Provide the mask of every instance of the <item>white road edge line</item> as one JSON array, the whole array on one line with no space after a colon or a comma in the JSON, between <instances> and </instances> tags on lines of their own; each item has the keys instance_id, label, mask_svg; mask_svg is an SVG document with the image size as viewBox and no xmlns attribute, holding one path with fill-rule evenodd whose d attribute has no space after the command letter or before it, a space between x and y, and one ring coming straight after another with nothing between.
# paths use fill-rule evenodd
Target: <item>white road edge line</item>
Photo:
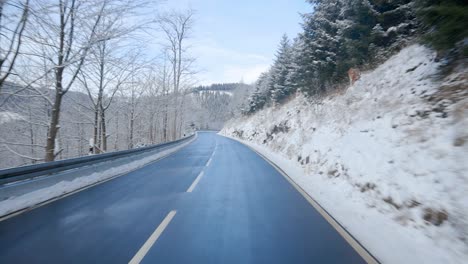
<instances>
[{"instance_id":1,"label":"white road edge line","mask_svg":"<svg viewBox=\"0 0 468 264\"><path fill-rule=\"evenodd\" d=\"M204 174L204 171L200 172L200 173L191 185L186 192L187 192L189 193L193 191L200 180Z\"/></svg>"},{"instance_id":2,"label":"white road edge line","mask_svg":"<svg viewBox=\"0 0 468 264\"><path fill-rule=\"evenodd\" d=\"M177 211L174 210L168 213L168 214L161 223L152 234L145 243L136 254L130 261L129 264L139 264L143 259L154 244L169 224L175 215Z\"/></svg>"},{"instance_id":3,"label":"white road edge line","mask_svg":"<svg viewBox=\"0 0 468 264\"><path fill-rule=\"evenodd\" d=\"M205 166L207 167L210 166L212 159L212 157L210 157L210 158Z\"/></svg>"},{"instance_id":4,"label":"white road edge line","mask_svg":"<svg viewBox=\"0 0 468 264\"><path fill-rule=\"evenodd\" d=\"M225 137L231 139L240 143L250 149L261 157L267 162L271 165L293 186L325 219L348 243L368 264L376 264L381 263L362 245L334 218L317 202L304 190L288 175L277 165L252 147L246 144L235 138L222 135Z\"/></svg>"}]
</instances>

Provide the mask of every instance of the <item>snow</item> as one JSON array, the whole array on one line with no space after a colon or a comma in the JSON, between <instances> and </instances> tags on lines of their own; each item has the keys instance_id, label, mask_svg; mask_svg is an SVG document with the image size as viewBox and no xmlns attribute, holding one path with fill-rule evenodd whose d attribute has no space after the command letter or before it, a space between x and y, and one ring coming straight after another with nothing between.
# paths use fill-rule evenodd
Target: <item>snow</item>
<instances>
[{"instance_id":1,"label":"snow","mask_svg":"<svg viewBox=\"0 0 468 264\"><path fill-rule=\"evenodd\" d=\"M363 74L360 80L347 90L313 102L298 96L283 106L267 108L251 116L238 118L229 122L220 133L241 140L269 158L283 169L304 189L328 211L377 258L384 263L465 263L468 258L468 171L468 96L455 96L456 100L441 99L440 88L448 83L437 82L432 78L438 69L434 52L420 45L413 45L406 48L373 71Z\"/></svg>"},{"instance_id":2,"label":"snow","mask_svg":"<svg viewBox=\"0 0 468 264\"><path fill-rule=\"evenodd\" d=\"M149 156L99 172L94 173L76 178L71 181L61 181L53 185L15 197L11 197L8 199L0 202L0 216L1 216L27 208L34 206L48 200L65 195L66 194L96 183L121 175L125 174L142 167L165 156L175 152L191 143L195 139L193 139L174 147L167 149Z\"/></svg>"},{"instance_id":3,"label":"snow","mask_svg":"<svg viewBox=\"0 0 468 264\"><path fill-rule=\"evenodd\" d=\"M21 120L24 118L19 114L7 111L3 111L1 112L0 113L0 124L1 124L17 120Z\"/></svg>"}]
</instances>

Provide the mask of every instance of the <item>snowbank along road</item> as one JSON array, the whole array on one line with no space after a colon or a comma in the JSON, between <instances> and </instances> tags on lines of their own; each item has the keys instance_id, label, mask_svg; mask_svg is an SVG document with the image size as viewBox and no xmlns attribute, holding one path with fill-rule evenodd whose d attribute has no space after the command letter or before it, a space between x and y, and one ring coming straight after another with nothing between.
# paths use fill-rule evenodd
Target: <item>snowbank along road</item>
<instances>
[{"instance_id":1,"label":"snowbank along road","mask_svg":"<svg viewBox=\"0 0 468 264\"><path fill-rule=\"evenodd\" d=\"M196 141L172 155L135 171L43 206L0 222L0 263L362 263L371 262L362 251L351 245L275 168L249 148L236 141L223 137L211 132L200 133Z\"/></svg>"}]
</instances>

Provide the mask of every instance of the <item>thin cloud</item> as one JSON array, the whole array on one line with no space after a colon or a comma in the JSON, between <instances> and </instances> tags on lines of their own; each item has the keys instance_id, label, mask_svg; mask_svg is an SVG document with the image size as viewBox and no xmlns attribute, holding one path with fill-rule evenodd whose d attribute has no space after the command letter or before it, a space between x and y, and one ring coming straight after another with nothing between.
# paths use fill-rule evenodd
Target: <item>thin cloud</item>
<instances>
[{"instance_id":1,"label":"thin cloud","mask_svg":"<svg viewBox=\"0 0 468 264\"><path fill-rule=\"evenodd\" d=\"M205 38L192 43L192 51L197 59L197 64L200 66L201 70L199 78L201 83L204 84L228 82L236 82L243 81L247 83L251 83L255 81L261 73L267 70L271 62L271 58L258 54L240 51L223 47L211 38Z\"/></svg>"}]
</instances>

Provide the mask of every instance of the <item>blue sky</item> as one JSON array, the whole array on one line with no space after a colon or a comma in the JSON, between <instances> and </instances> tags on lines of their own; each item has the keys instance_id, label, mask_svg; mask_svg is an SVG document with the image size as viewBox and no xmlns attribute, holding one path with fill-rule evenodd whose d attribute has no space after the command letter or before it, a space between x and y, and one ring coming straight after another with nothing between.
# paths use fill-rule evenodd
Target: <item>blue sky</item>
<instances>
[{"instance_id":1,"label":"blue sky","mask_svg":"<svg viewBox=\"0 0 468 264\"><path fill-rule=\"evenodd\" d=\"M310 12L313 8L303 0L238 0L234 1L218 0L168 0L164 5L164 9L176 9L193 8L196 12L196 19L192 42L192 52L197 59L198 77L200 84L205 84L225 82L237 82L241 80L250 83L256 80L260 73L266 70L271 63L282 35L286 33L290 38L294 38L301 29L300 24L301 20L300 13Z\"/></svg>"}]
</instances>

